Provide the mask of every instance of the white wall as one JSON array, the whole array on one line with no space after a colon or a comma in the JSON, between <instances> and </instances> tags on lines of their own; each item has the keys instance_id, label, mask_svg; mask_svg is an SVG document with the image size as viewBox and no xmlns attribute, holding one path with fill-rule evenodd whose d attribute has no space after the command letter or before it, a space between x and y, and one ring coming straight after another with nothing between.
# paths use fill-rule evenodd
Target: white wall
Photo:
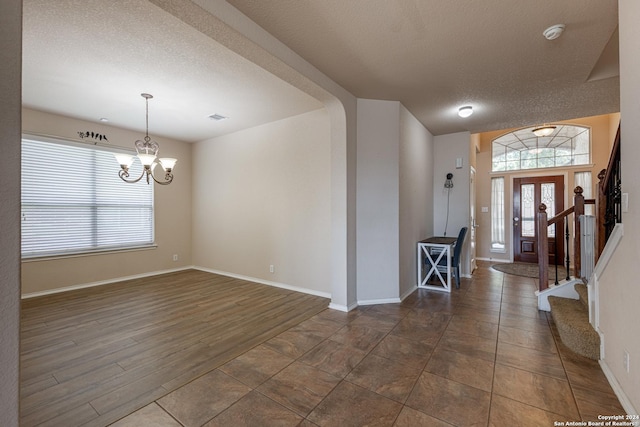
<instances>
[{"instance_id":1,"label":"white wall","mask_svg":"<svg viewBox=\"0 0 640 427\"><path fill-rule=\"evenodd\" d=\"M612 259L604 273L599 279L600 295L599 328L604 337L604 353L603 368L614 377L614 385L618 384L623 392L623 404L630 414L637 414L640 410L640 331L638 319L640 296L640 287L637 280L638 272L637 265L640 258L640 188L637 184L640 180L640 170L637 166L640 155L640 146L637 141L640 130L640 105L637 100L640 95L640 58L637 54L640 50L640 28L637 24L640 20L640 3L636 0L619 0L620 69L620 92L622 175L622 192L628 194L629 205L628 212L623 213L624 235ZM628 374L623 367L623 353L626 349L630 355L630 371Z\"/></svg>"},{"instance_id":2,"label":"white wall","mask_svg":"<svg viewBox=\"0 0 640 427\"><path fill-rule=\"evenodd\" d=\"M400 124L399 119L400 103L396 101L383 101L358 99L357 131L357 292L358 302L392 300L398 298L399 262L399 166Z\"/></svg>"},{"instance_id":3,"label":"white wall","mask_svg":"<svg viewBox=\"0 0 640 427\"><path fill-rule=\"evenodd\" d=\"M2 98L0 105L0 144L2 151L0 158L0 174L2 181L0 188L0 233L2 237L0 247L0 414L0 425L7 427L17 427L19 423L19 363L20 299L20 157L21 111L21 20L22 2L15 0L0 2L0 91Z\"/></svg>"},{"instance_id":4,"label":"white wall","mask_svg":"<svg viewBox=\"0 0 640 427\"><path fill-rule=\"evenodd\" d=\"M331 194L330 125L327 111L322 109L198 143L193 147L193 263L198 267L284 285L327 296L331 296ZM269 265L274 265L274 273L270 273Z\"/></svg>"},{"instance_id":5,"label":"white wall","mask_svg":"<svg viewBox=\"0 0 640 427\"><path fill-rule=\"evenodd\" d=\"M434 138L431 134L405 107L400 105L400 151L399 155L400 167L400 200L399 227L400 297L402 298L417 286L416 243L421 240L433 235L433 198L434 178L433 174L434 164Z\"/></svg>"},{"instance_id":6,"label":"white wall","mask_svg":"<svg viewBox=\"0 0 640 427\"><path fill-rule=\"evenodd\" d=\"M458 133L438 136L434 137L434 169L433 192L433 210L434 214L433 230L434 234L440 236L444 235L446 225L446 236L456 237L462 227L469 227L470 183L469 157L471 138L469 131ZM461 274L466 275L470 274L468 263L467 249L469 242L467 233L461 257ZM444 186L447 173L452 173L454 186L448 191ZM462 158L462 168L456 169L456 158ZM449 213L447 222L447 204L449 204Z\"/></svg>"},{"instance_id":7,"label":"white wall","mask_svg":"<svg viewBox=\"0 0 640 427\"><path fill-rule=\"evenodd\" d=\"M22 295L54 291L61 288L79 286L186 267L191 265L191 144L152 136L161 148L163 155L179 159L174 170L174 181L168 186L155 185L154 194L155 248L132 251L117 251L76 256L23 261L22 266ZM93 123L58 115L27 109L23 109L23 132L41 134L77 140L79 131L93 131L106 135L112 145L133 149L133 142L141 137L140 133L99 123ZM120 170L114 158L114 175ZM122 185L147 185L144 181L139 183ZM173 261L173 254L178 254L178 261Z\"/></svg>"}]
</instances>

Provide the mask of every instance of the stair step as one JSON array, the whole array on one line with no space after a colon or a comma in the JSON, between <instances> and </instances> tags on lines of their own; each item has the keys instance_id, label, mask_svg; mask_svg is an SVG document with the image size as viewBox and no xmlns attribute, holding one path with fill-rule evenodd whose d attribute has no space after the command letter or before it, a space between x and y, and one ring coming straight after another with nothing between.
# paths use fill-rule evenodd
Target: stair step
<instances>
[{"instance_id":1,"label":"stair step","mask_svg":"<svg viewBox=\"0 0 640 427\"><path fill-rule=\"evenodd\" d=\"M586 285L584 284L576 284L574 287L579 296L580 301L588 311L589 307L588 298L588 290Z\"/></svg>"},{"instance_id":2,"label":"stair step","mask_svg":"<svg viewBox=\"0 0 640 427\"><path fill-rule=\"evenodd\" d=\"M588 309L578 300L550 296L548 299L551 309L552 317L557 327L561 339L566 346L576 353L594 360L598 360L600 356L600 338L589 322Z\"/></svg>"}]
</instances>

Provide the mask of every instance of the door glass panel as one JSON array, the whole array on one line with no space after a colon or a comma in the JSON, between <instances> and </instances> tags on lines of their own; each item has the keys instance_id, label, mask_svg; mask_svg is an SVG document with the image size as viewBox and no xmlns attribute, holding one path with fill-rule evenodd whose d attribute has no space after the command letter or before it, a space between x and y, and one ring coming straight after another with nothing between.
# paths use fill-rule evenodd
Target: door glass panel
<instances>
[{"instance_id":1,"label":"door glass panel","mask_svg":"<svg viewBox=\"0 0 640 427\"><path fill-rule=\"evenodd\" d=\"M522 184L521 189L521 236L526 237L535 237L535 223L534 190L534 184Z\"/></svg>"},{"instance_id":2,"label":"door glass panel","mask_svg":"<svg viewBox=\"0 0 640 427\"><path fill-rule=\"evenodd\" d=\"M548 219L552 218L556 215L555 208L555 183L541 183L541 202L547 206L546 210ZM555 237L555 224L548 227L548 237Z\"/></svg>"}]
</instances>

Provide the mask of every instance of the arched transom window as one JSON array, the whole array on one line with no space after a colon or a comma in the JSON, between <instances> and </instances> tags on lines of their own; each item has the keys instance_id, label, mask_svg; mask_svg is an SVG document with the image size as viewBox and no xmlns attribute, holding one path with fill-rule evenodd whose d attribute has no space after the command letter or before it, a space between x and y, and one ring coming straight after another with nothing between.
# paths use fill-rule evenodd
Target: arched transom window
<instances>
[{"instance_id":1,"label":"arched transom window","mask_svg":"<svg viewBox=\"0 0 640 427\"><path fill-rule=\"evenodd\" d=\"M590 129L586 127L573 125L549 125L554 129L548 136L538 136L533 132L536 127L525 128L500 136L492 141L492 172L529 169L563 167L578 165L585 165L590 163Z\"/></svg>"}]
</instances>

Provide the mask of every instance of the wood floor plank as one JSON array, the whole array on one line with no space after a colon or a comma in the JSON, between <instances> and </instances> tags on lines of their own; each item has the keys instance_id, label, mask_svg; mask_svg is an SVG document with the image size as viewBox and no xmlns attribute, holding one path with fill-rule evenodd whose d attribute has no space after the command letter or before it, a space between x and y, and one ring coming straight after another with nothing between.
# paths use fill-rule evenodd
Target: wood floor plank
<instances>
[{"instance_id":1,"label":"wood floor plank","mask_svg":"<svg viewBox=\"0 0 640 427\"><path fill-rule=\"evenodd\" d=\"M22 306L21 378L21 425L80 425L105 426L225 363L235 357L324 310L329 303L327 299L196 270L177 272L24 300Z\"/></svg>"}]
</instances>

